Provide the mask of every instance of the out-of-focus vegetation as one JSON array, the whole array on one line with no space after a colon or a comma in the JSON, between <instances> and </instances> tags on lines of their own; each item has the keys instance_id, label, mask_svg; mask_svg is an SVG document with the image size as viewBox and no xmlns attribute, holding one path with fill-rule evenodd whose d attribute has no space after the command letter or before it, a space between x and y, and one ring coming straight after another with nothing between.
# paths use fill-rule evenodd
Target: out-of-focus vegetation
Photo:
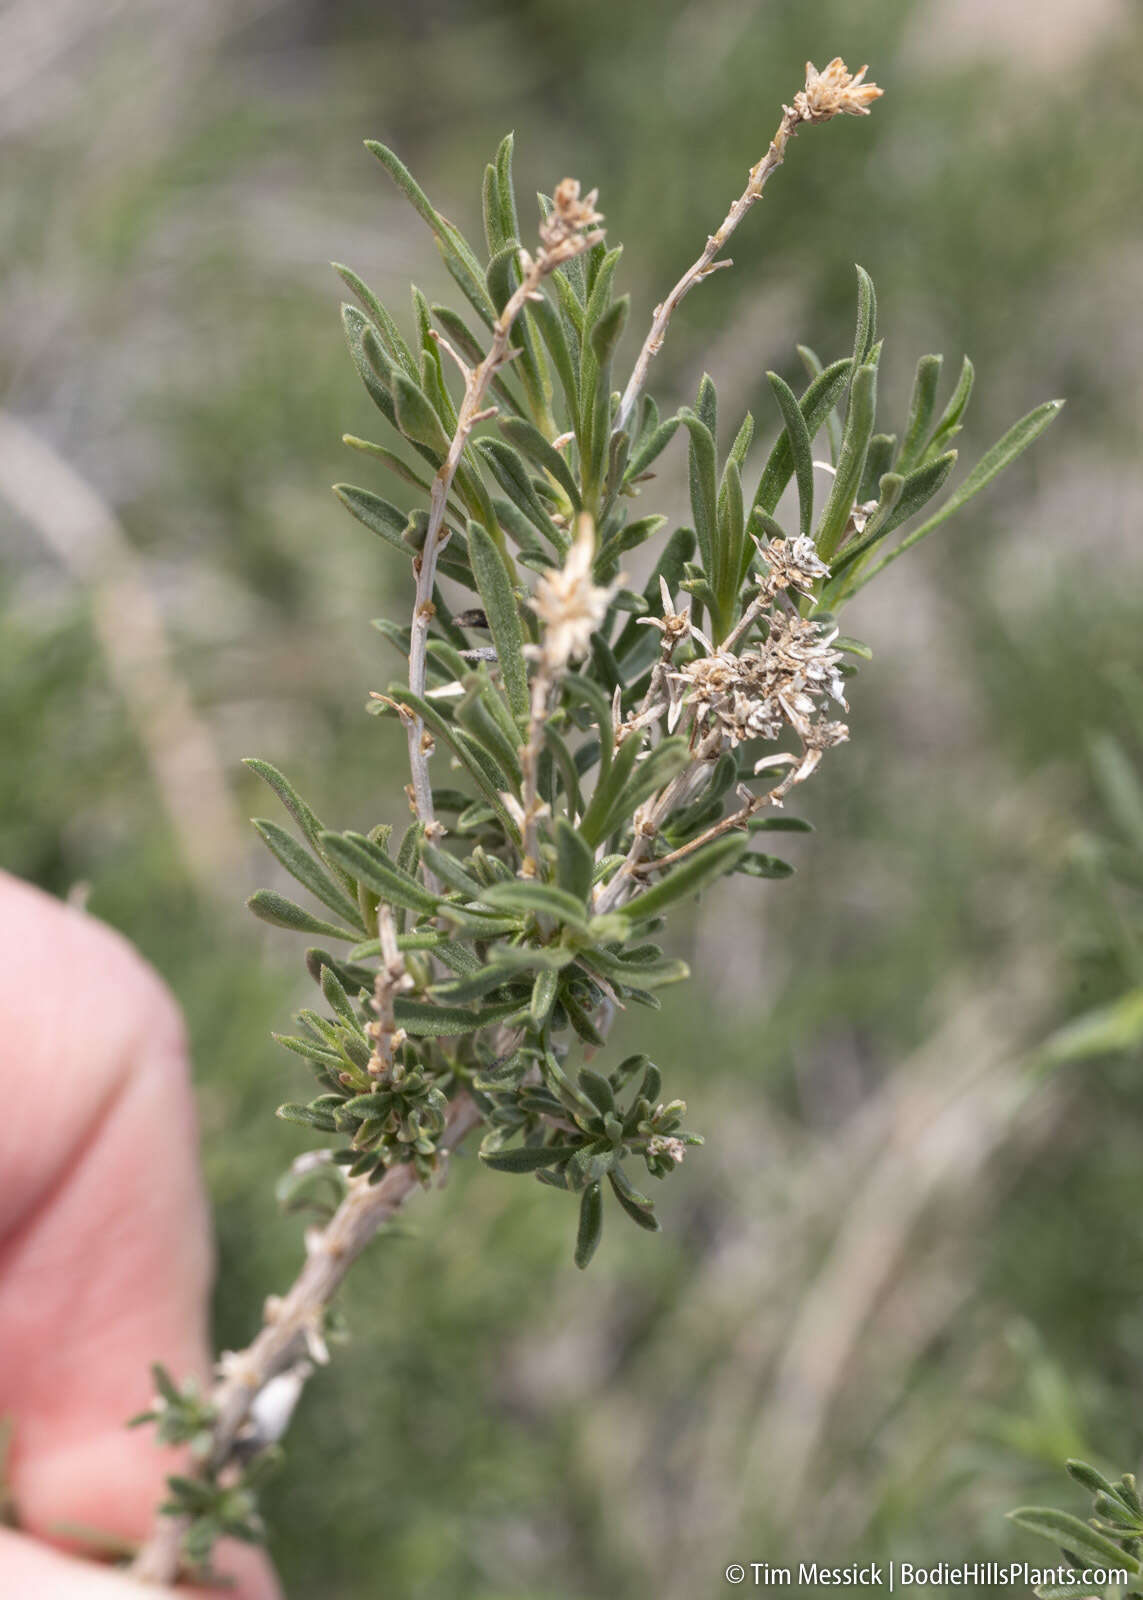
<instances>
[{"instance_id":1,"label":"out-of-focus vegetation","mask_svg":"<svg viewBox=\"0 0 1143 1600\"><path fill-rule=\"evenodd\" d=\"M241 819L264 806L237 761L250 752L284 763L332 826L365 828L396 809L405 766L399 732L360 710L393 665L369 624L408 576L341 513L326 486L346 474L339 434L367 431L368 406L341 343L331 259L348 260L391 299L433 253L359 141L385 139L459 219L503 128L515 125L521 192L571 173L594 185L644 294L618 365L632 358L647 313L718 221L812 57L868 61L887 94L871 119L801 140L734 245L735 267L688 298L660 360L657 391L689 398L702 351L730 412L769 405L764 370L796 372L795 340L842 354L855 257L871 271L898 341L883 367L901 409L916 347L971 354L984 374L965 457L1045 394L1068 396L1066 416L955 535L887 578L852 626L877 647L852 711L852 739L800 807L820 825L791 884L745 884L694 916L686 954L715 1004L672 991L639 1045L672 1061L707 1144L670 1189L659 1241L611 1233L586 1280L566 1262L563 1207L539 1185L486 1182L466 1159L359 1268L343 1303L352 1338L307 1396L267 1504L274 1553L294 1595L426 1597L519 1600L716 1593L729 1560L1042 1558L1002 1511L1054 1493L1062 1457L1133 1462L1143 1324L1143 1232L1138 1227L1143 1094L1138 1050L1026 1072L1039 1040L1139 981L1137 902L1092 870L1094 838L1130 850L1100 734L1137 767L1143 754L1139 321L1140 16L1129 6L1027 7L1026 33L990 34L984 8L962 3L556 4L345 4L11 0L0 20L0 385L0 505L18 478L20 510L3 509L0 858L58 894L88 883L91 908L134 938L171 981L191 1020L220 1243L218 1343L245 1342L264 1296L293 1276L299 1221L276 1214L273 1180L306 1140L270 1114L306 1077L267 1037L299 999L288 944L241 914L242 876L264 871ZM105 622L127 565L156 604L203 759L172 771L147 716L148 638ZM234 811L211 812L215 868L187 865L186 815L221 779ZM29 434L87 484L107 515L90 516L26 459ZM662 463L686 501L680 450Z\"/></svg>"}]
</instances>

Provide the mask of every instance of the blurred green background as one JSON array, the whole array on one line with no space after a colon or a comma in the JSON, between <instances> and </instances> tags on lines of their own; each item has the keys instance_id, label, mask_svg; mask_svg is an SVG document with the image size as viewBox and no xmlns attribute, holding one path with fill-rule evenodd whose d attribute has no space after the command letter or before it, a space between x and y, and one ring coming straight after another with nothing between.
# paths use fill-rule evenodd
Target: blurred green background
<instances>
[{"instance_id":1,"label":"blurred green background","mask_svg":"<svg viewBox=\"0 0 1143 1600\"><path fill-rule=\"evenodd\" d=\"M613 1226L588 1274L573 1269L567 1197L457 1159L448 1188L420 1200L356 1273L342 1305L353 1338L308 1391L267 1504L272 1550L292 1596L554 1600L721 1595L728 1561L1046 1559L1001 1513L1044 1495L1073 1505L1058 1466L1072 1452L1124 1469L1138 1458L1143 1306L1138 1050L1029 1075L1026 1053L1056 1027L1140 980L1136 914L1101 878L1097 845L1131 819L1099 783L1090 741L1109 732L1132 762L1143 746L1140 525L1143 21L1136 0L986 5L977 0L694 0L625 5L612 0L356 0L9 0L0 11L0 610L0 861L59 895L80 891L160 967L189 1014L220 1247L217 1340L243 1344L300 1257L300 1222L276 1212L273 1181L307 1141L271 1113L305 1088L306 1071L267 1038L307 996L297 948L244 915L243 893L274 878L244 819L275 811L238 760L257 753L281 765L331 825L362 828L404 814L402 738L361 711L395 666L369 618L407 605L409 577L329 496L335 478L376 483L338 441L375 425L341 340L331 259L349 262L401 314L411 276L438 298L447 285L429 238L360 141L393 144L447 215L477 234L482 165L513 126L522 197L570 172L595 185L635 303L622 369L655 302L692 258L763 149L808 57L866 62L886 93L870 119L806 131L732 247L736 266L687 300L653 378L663 407L689 401L704 367L717 379L726 427L748 406L773 435L767 366L794 378L798 340L832 357L848 349L855 259L872 273L880 295L889 411L902 412L917 355L935 349L978 366L964 459L1043 398L1067 395L1064 417L965 521L894 569L846 619L876 652L854 688L851 736L798 806L816 825L789 885L742 880L698 908L680 945L695 978L615 1038L651 1050L708 1141L662 1195L663 1236ZM682 450L672 446L656 488L686 518Z\"/></svg>"}]
</instances>

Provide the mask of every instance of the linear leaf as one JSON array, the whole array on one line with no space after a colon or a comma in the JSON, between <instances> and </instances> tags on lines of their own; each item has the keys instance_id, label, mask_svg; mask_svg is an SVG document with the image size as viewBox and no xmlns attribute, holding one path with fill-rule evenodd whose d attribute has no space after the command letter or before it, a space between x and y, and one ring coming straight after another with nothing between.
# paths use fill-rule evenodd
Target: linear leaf
<instances>
[{"instance_id":1,"label":"linear leaf","mask_svg":"<svg viewBox=\"0 0 1143 1600\"><path fill-rule=\"evenodd\" d=\"M568 495L574 510L581 510L581 500L578 486L566 460L533 424L518 418L500 419L500 428L510 442L542 470L554 477Z\"/></svg>"},{"instance_id":2,"label":"linear leaf","mask_svg":"<svg viewBox=\"0 0 1143 1600\"><path fill-rule=\"evenodd\" d=\"M935 409L936 394L944 358L937 354L923 355L918 361L910 405L909 415L899 457L894 468L904 476L919 463L924 455Z\"/></svg>"},{"instance_id":3,"label":"linear leaf","mask_svg":"<svg viewBox=\"0 0 1143 1600\"><path fill-rule=\"evenodd\" d=\"M961 430L962 420L970 400L974 382L974 368L970 359L965 355L956 387L925 448L925 456L939 453Z\"/></svg>"},{"instance_id":4,"label":"linear leaf","mask_svg":"<svg viewBox=\"0 0 1143 1600\"><path fill-rule=\"evenodd\" d=\"M351 943L357 941L359 930L353 931L339 927L314 916L286 897L270 890L258 890L247 899L246 905L260 920L294 931L334 938L343 939Z\"/></svg>"},{"instance_id":5,"label":"linear leaf","mask_svg":"<svg viewBox=\"0 0 1143 1600\"><path fill-rule=\"evenodd\" d=\"M842 444L831 494L816 530L815 539L821 559L827 563L831 561L849 521L864 469L865 460L875 421L877 368L871 363L859 368L854 375Z\"/></svg>"},{"instance_id":6,"label":"linear leaf","mask_svg":"<svg viewBox=\"0 0 1143 1600\"><path fill-rule=\"evenodd\" d=\"M940 508L862 576L861 586L951 517L986 487L1044 431L1059 413L1065 402L1058 399L1041 404L1010 428L1003 436L977 463L967 477Z\"/></svg>"},{"instance_id":7,"label":"linear leaf","mask_svg":"<svg viewBox=\"0 0 1143 1600\"><path fill-rule=\"evenodd\" d=\"M468 524L468 544L470 561L495 645L502 679L514 716L523 719L529 715L529 696L526 667L523 654L523 634L519 611L505 562L487 530L476 521Z\"/></svg>"},{"instance_id":8,"label":"linear leaf","mask_svg":"<svg viewBox=\"0 0 1143 1600\"><path fill-rule=\"evenodd\" d=\"M773 391L783 418L798 488L800 531L803 536L809 536L812 526L814 484L811 439L805 416L792 390L776 372L768 371L766 375Z\"/></svg>"},{"instance_id":9,"label":"linear leaf","mask_svg":"<svg viewBox=\"0 0 1143 1600\"><path fill-rule=\"evenodd\" d=\"M571 894L556 886L531 880L517 879L492 885L484 891L484 900L495 908L512 912L547 915L560 922L582 927L586 926L585 906Z\"/></svg>"},{"instance_id":10,"label":"linear leaf","mask_svg":"<svg viewBox=\"0 0 1143 1600\"><path fill-rule=\"evenodd\" d=\"M395 865L383 851L365 836L353 832L339 833L328 831L321 835L322 848L347 871L382 897L387 903L415 912L433 912L440 905L440 899Z\"/></svg>"},{"instance_id":11,"label":"linear leaf","mask_svg":"<svg viewBox=\"0 0 1143 1600\"><path fill-rule=\"evenodd\" d=\"M620 908L620 914L631 920L640 921L658 915L665 908L680 899L697 893L709 883L733 870L748 847L748 841L740 836L729 835L714 841L668 871L664 877Z\"/></svg>"},{"instance_id":12,"label":"linear leaf","mask_svg":"<svg viewBox=\"0 0 1143 1600\"><path fill-rule=\"evenodd\" d=\"M538 1147L525 1146L488 1152L481 1151L480 1158L483 1163L494 1170L513 1173L531 1173L567 1160L574 1154L577 1147L573 1145L553 1145Z\"/></svg>"},{"instance_id":13,"label":"linear leaf","mask_svg":"<svg viewBox=\"0 0 1143 1600\"><path fill-rule=\"evenodd\" d=\"M599 1244L602 1231L603 1208L601 1184L596 1180L584 1190L581 1200L577 1238L574 1258L576 1266L582 1269L587 1267Z\"/></svg>"},{"instance_id":14,"label":"linear leaf","mask_svg":"<svg viewBox=\"0 0 1143 1600\"><path fill-rule=\"evenodd\" d=\"M409 516L372 491L345 484L335 484L332 492L357 520L396 549L407 559L411 559L413 552L402 536L409 523Z\"/></svg>"},{"instance_id":15,"label":"linear leaf","mask_svg":"<svg viewBox=\"0 0 1143 1600\"><path fill-rule=\"evenodd\" d=\"M426 1038L459 1036L499 1022L520 1010L519 1002L512 1001L484 1007L478 1010L460 1007L436 1005L398 995L393 1003L397 1022L412 1036Z\"/></svg>"},{"instance_id":16,"label":"linear leaf","mask_svg":"<svg viewBox=\"0 0 1143 1600\"><path fill-rule=\"evenodd\" d=\"M805 419L807 431L812 441L830 415L845 389L851 368L850 358L843 358L824 369L813 378L799 400L799 407ZM775 444L765 465L754 497L753 506L772 515L784 489L794 471L794 461L788 435L784 429Z\"/></svg>"},{"instance_id":17,"label":"linear leaf","mask_svg":"<svg viewBox=\"0 0 1143 1600\"><path fill-rule=\"evenodd\" d=\"M1081 1558L1090 1560L1094 1566L1125 1568L1129 1573L1138 1574L1143 1570L1138 1559L1130 1555L1120 1546L1071 1514L1046 1508L1026 1507L1010 1511L1007 1517L1018 1525L1047 1539L1058 1547L1063 1546Z\"/></svg>"},{"instance_id":18,"label":"linear leaf","mask_svg":"<svg viewBox=\"0 0 1143 1600\"><path fill-rule=\"evenodd\" d=\"M359 909L355 903L296 840L288 832L271 821L264 819L252 819L255 827L270 850L292 876L327 906L355 926L361 919Z\"/></svg>"},{"instance_id":19,"label":"linear leaf","mask_svg":"<svg viewBox=\"0 0 1143 1600\"><path fill-rule=\"evenodd\" d=\"M585 906L591 890L594 870L594 856L591 848L580 832L564 818L556 818L555 827L557 851L557 873L561 887Z\"/></svg>"}]
</instances>

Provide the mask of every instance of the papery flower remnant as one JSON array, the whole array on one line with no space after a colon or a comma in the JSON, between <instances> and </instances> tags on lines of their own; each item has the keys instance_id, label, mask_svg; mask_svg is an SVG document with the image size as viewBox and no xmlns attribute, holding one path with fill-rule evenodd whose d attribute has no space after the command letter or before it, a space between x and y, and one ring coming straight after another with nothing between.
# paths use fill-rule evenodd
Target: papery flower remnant
<instances>
[{"instance_id":1,"label":"papery flower remnant","mask_svg":"<svg viewBox=\"0 0 1143 1600\"><path fill-rule=\"evenodd\" d=\"M813 540L805 536L793 538L772 538L765 544L755 541L769 572L758 580L764 599L772 599L780 592L791 588L807 597L812 597L814 582L829 575L829 568L818 556Z\"/></svg>"},{"instance_id":2,"label":"papery flower remnant","mask_svg":"<svg viewBox=\"0 0 1143 1600\"><path fill-rule=\"evenodd\" d=\"M803 747L803 760L797 765L798 781L815 768L823 750L848 739L848 727L823 715L828 698L846 708L840 653L833 645L839 634L835 624L803 617L789 609L766 617L767 639L740 652L714 648L670 673L675 697L692 709L696 726L718 737L723 749L754 739L777 740L789 729L795 732ZM819 558L811 540L804 538L774 539L759 547L768 570L759 580L760 600L777 601L789 590L809 595L816 579L830 575L828 567ZM754 770L774 764L776 757L763 757Z\"/></svg>"},{"instance_id":3,"label":"papery flower remnant","mask_svg":"<svg viewBox=\"0 0 1143 1600\"><path fill-rule=\"evenodd\" d=\"M864 66L855 74L850 74L842 58L836 57L819 73L811 61L806 63L806 87L795 95L792 109L802 121L817 123L829 120L839 114L868 115L870 104L884 92L878 85L863 82L868 67Z\"/></svg>"},{"instance_id":4,"label":"papery flower remnant","mask_svg":"<svg viewBox=\"0 0 1143 1600\"><path fill-rule=\"evenodd\" d=\"M589 652L592 636L602 624L612 595L620 580L607 587L596 585L592 579L595 544L594 524L590 516L583 514L578 519L576 538L569 551L563 568L544 572L529 603L546 628L539 654L548 671L559 672L571 661L581 659Z\"/></svg>"}]
</instances>

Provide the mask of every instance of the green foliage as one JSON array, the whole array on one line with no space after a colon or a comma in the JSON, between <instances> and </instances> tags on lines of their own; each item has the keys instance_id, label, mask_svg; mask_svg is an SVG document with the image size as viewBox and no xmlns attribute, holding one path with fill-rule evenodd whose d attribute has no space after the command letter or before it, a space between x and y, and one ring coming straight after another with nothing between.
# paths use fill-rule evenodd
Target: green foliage
<instances>
[{"instance_id":1,"label":"green foliage","mask_svg":"<svg viewBox=\"0 0 1143 1600\"><path fill-rule=\"evenodd\" d=\"M935 424L940 357L922 358L899 450L892 434L876 434L876 294L860 266L853 354L825 366L806 353L814 375L800 398L777 373L767 374L781 425L755 480L745 484L755 424L748 414L720 461L716 386L704 375L694 405L665 420L645 395L631 430L612 432L611 371L629 309L614 287L621 251L598 243L557 268L506 331L514 359L490 374L497 427L464 435L455 479L443 465L462 404L431 333L433 319L473 365L485 346L459 312L413 295L421 347L419 365L381 301L349 268L337 269L362 306L342 313L352 357L368 393L393 430L440 474L448 502L437 569L471 595L463 613L434 590L425 685L396 683L370 709L422 720L426 737L448 748L462 789L438 798L457 814L450 845L411 829L396 860L381 837L327 830L275 769L256 765L302 829L302 843L272 821L256 824L279 863L340 922L334 924L270 890L249 902L266 921L355 944L346 961L315 951L307 963L330 1011L301 1013L302 1036L281 1041L310 1061L320 1092L311 1102L283 1104L280 1117L346 1139L333 1158L350 1175L378 1179L395 1162L411 1161L425 1182L436 1168L450 1097L472 1094L488 1127L481 1153L490 1169L527 1173L581 1196L576 1262L585 1266L600 1242L604 1177L623 1211L645 1229L656 1227L652 1204L631 1185L622 1163L635 1154L661 1179L682 1159L681 1103L658 1104L659 1069L649 1066L628 1104L616 1098L631 1072L566 1074L572 1048L604 1049L609 1013L632 1002L655 1007L657 988L686 976L686 966L646 939L665 913L734 871L763 880L789 876L785 861L748 851L748 828L783 822L755 816L767 793L750 787L750 759L781 724L800 732L802 754L771 757L798 779L821 759L804 712L787 713L782 693L805 695L813 676L757 692L756 723L722 736L692 698L679 733L658 728L666 682L699 683L709 646L693 626L668 639L659 579L693 596L692 624L707 613L714 646L734 634L745 663L762 675L790 625L756 598L794 608L836 695L835 612L869 578L868 556L939 493L956 459L946 446L960 426L972 381L970 365ZM433 204L392 150L368 144L435 238L446 267L479 319L492 328L522 280L522 243L509 137L485 170L482 208L488 261ZM582 666L548 665L543 624L517 569L569 565L574 531L586 515L592 544L591 576L608 603ZM618 559L659 534L662 516L629 517L641 483L681 427L687 436L693 530L674 530L642 595L619 588ZM405 969L392 1009L399 1030L390 1062L374 1055L373 928L380 907L393 915ZM427 513L405 514L372 490L338 486L345 507L395 549L426 560ZM895 555L975 495L1051 418L1047 406L1008 432L935 515L904 538ZM814 440L838 416L833 484L815 521ZM406 482L429 486L393 449L349 441ZM797 543L775 517L789 477L798 483ZM538 858L524 861L529 813L537 813ZM401 650L412 637L384 623ZM875 500L857 499L870 472Z\"/></svg>"},{"instance_id":2,"label":"green foliage","mask_svg":"<svg viewBox=\"0 0 1143 1600\"><path fill-rule=\"evenodd\" d=\"M1114 1483L1083 1461L1071 1459L1066 1464L1068 1473L1093 1495L1093 1515L1085 1522L1068 1512L1042 1507L1024 1507L1008 1513L1013 1523L1055 1544L1064 1565L1077 1573L1074 1585L1038 1585L1035 1592L1044 1600L1062 1600L1062 1596L1136 1592L1143 1588L1143 1510L1133 1474L1127 1473ZM1080 1573L1087 1568L1110 1574L1104 1582L1081 1582ZM1124 1575L1119 1580L1110 1576L1111 1572Z\"/></svg>"},{"instance_id":3,"label":"green foliage","mask_svg":"<svg viewBox=\"0 0 1143 1600\"><path fill-rule=\"evenodd\" d=\"M880 355L872 281L860 268L853 354L813 370L804 394L769 374L780 428L753 462L754 418L746 414L723 455L715 382L704 376L694 403L664 420L648 395L619 429L612 383L630 304L614 290L621 252L598 243L551 274L507 331L499 322L528 269L511 177L510 139L485 171L482 199L487 259L440 213L390 149L369 145L434 236L446 268L469 305L463 314L414 292L415 338L410 346L377 296L346 267L337 270L362 305L342 312L352 363L392 438L346 442L430 502L408 513L370 488L338 485L338 499L392 552L440 579L410 629L383 619L380 630L405 653L427 620L426 673L374 697L371 712L412 724L454 769L434 800L447 828L423 814L391 850L387 832L328 829L274 768L252 763L286 807L302 839L271 820L255 824L278 864L324 909L317 915L271 888L253 895L250 909L270 923L352 946L346 955L306 954L324 1009L303 1011L284 1047L310 1063L318 1093L280 1107L282 1119L333 1138L332 1166L350 1183L408 1164L426 1185L439 1170L451 1102L470 1095L484 1121L483 1165L580 1196L574 1260L584 1268L600 1247L606 1193L640 1230L659 1229L653 1201L634 1186L626 1164L641 1159L650 1178L666 1178L698 1137L682 1131L683 1101L660 1099L660 1069L636 1058L575 1071L571 1057L605 1050L614 1013L658 1005L657 990L687 977L687 965L650 941L665 914L733 873L776 881L792 871L783 860L748 850L756 812L808 775L842 728L809 719L827 690L841 701L836 614L871 574L866 557L939 494L956 460L947 447L968 399L964 384L934 427L940 359L924 359L901 438L875 430ZM678 436L687 438L692 528L669 528L653 550L656 570L641 592L622 586L621 561L659 538L667 519L638 505L650 470ZM192 1517L188 1552L199 1559L219 1532L256 1533L248 1486L173 1479L171 1508ZM487 386L499 412L454 441L463 395L433 336L434 322L467 362L483 361L490 334L470 331L471 313L511 351ZM577 582L595 623L588 649L555 650L541 601L552 572L571 584L585 527L591 551ZM897 544L892 557L971 498L1051 419L1043 408L1003 438L936 514ZM390 1052L379 1054L381 918L402 957ZM698 689L721 654L747 687L740 695ZM835 469L828 493L815 493L814 444L826 432ZM788 532L780 498L793 477L799 502ZM690 618L673 637L681 593L691 596Z\"/></svg>"}]
</instances>

